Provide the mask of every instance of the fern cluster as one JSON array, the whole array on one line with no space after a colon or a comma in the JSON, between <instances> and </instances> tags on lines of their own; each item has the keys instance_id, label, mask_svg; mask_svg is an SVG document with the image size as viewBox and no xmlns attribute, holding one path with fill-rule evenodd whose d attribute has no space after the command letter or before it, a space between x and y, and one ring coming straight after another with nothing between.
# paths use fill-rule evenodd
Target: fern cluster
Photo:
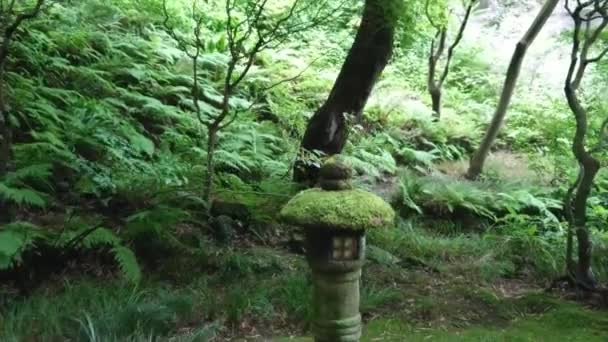
<instances>
[{"instance_id":1,"label":"fern cluster","mask_svg":"<svg viewBox=\"0 0 608 342\"><path fill-rule=\"evenodd\" d=\"M0 270L19 267L23 261L24 255L46 250L53 249L65 254L75 249L83 251L106 248L110 251L126 280L134 284L138 283L141 278L141 270L133 251L123 243L122 239L109 229L99 226L91 226L83 223L79 224L67 223L65 229L58 233L49 230L27 222L13 222L0 227Z\"/></svg>"},{"instance_id":2,"label":"fern cluster","mask_svg":"<svg viewBox=\"0 0 608 342\"><path fill-rule=\"evenodd\" d=\"M537 218L544 229L561 228L560 219L555 213L560 211L562 205L561 201L554 199L549 189L516 183L501 182L495 183L489 182L483 183L457 179L439 173L427 176L419 176L411 172L404 172L400 178L400 193L399 202L403 207L419 214L428 213L441 216L449 216L459 211L490 220L491 222L512 224L511 220L524 220L531 224Z\"/></svg>"},{"instance_id":3,"label":"fern cluster","mask_svg":"<svg viewBox=\"0 0 608 342\"><path fill-rule=\"evenodd\" d=\"M6 79L14 131L12 171L0 180L0 200L14 207L14 218L25 223L13 222L0 229L4 235L0 271L18 265L26 252L44 246L59 249L68 247L86 250L105 244L129 280L139 279L140 275L131 245L139 237L150 234L177 248L187 247L179 241L179 225L186 224L205 225L206 217L199 216L210 204L201 202L200 193L205 176L206 132L195 113L192 98L193 83L198 82L200 105L203 117L217 113L212 101L221 100L222 82L227 63L221 2L208 2L204 49L199 59L200 79L193 80L190 60L164 26L161 1L146 1L136 5L131 1L86 0L78 3L56 2L19 33L9 56ZM277 206L286 196L275 196L291 185L286 180L306 117L322 98L291 102L292 113L282 116L293 93L321 95L320 88L326 89L331 81L296 80L284 83L260 97L261 90L276 80L293 76L294 68L302 69L302 56L261 53L244 85L230 100L230 108L244 110L236 123L220 133L216 153L218 196L247 202L251 207ZM76 208L82 216L103 213L102 223L112 229L97 228L73 246L61 245L74 232L65 227L38 223L36 217L49 213L62 217L69 208ZM189 24L189 7L181 2L172 7L177 30L186 30ZM295 47L302 45L297 37L291 44ZM259 218L271 219L260 211Z\"/></svg>"}]
</instances>

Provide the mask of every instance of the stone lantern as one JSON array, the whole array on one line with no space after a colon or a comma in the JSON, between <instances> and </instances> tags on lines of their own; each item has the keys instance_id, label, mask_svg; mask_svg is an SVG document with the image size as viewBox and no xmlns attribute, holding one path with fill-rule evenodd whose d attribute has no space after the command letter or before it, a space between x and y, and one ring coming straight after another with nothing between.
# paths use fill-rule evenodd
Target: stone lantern
<instances>
[{"instance_id":1,"label":"stone lantern","mask_svg":"<svg viewBox=\"0 0 608 342\"><path fill-rule=\"evenodd\" d=\"M304 228L306 235L307 259L313 274L314 317L313 324L313 332L316 342L335 342L358 341L361 335L361 316L359 311L361 270L365 257L365 230L392 226L395 214L389 204L374 194L353 188L351 184L352 170L340 157L333 157L324 164L320 171L320 187L302 191L289 201L281 211L281 218L290 224Z\"/></svg>"}]
</instances>

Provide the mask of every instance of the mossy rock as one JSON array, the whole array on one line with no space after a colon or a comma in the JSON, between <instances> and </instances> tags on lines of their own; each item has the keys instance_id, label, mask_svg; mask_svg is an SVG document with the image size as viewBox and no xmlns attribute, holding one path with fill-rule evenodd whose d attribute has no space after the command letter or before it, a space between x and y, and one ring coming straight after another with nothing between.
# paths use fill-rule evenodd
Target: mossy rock
<instances>
[{"instance_id":1,"label":"mossy rock","mask_svg":"<svg viewBox=\"0 0 608 342\"><path fill-rule=\"evenodd\" d=\"M320 185L323 190L334 191L345 190L349 190L353 188L353 187L351 182L347 180L333 180L321 179L320 181Z\"/></svg>"},{"instance_id":2,"label":"mossy rock","mask_svg":"<svg viewBox=\"0 0 608 342\"><path fill-rule=\"evenodd\" d=\"M328 180L347 180L352 178L353 171L351 165L343 157L339 156L334 156L325 161L320 170L320 178Z\"/></svg>"},{"instance_id":3,"label":"mossy rock","mask_svg":"<svg viewBox=\"0 0 608 342\"><path fill-rule=\"evenodd\" d=\"M287 223L308 228L318 228L348 230L362 230L389 227L393 225L395 214L391 206L379 197L371 193L361 190L325 191L318 188L302 191L289 201L281 211L281 216Z\"/></svg>"}]
</instances>

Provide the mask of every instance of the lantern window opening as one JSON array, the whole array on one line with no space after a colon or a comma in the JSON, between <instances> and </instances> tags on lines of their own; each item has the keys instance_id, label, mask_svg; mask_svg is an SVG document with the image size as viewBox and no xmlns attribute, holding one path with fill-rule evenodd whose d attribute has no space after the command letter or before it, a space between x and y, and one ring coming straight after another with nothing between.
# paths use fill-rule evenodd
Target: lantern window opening
<instances>
[{"instance_id":1,"label":"lantern window opening","mask_svg":"<svg viewBox=\"0 0 608 342\"><path fill-rule=\"evenodd\" d=\"M358 257L357 244L357 240L355 237L345 236L333 236L332 251L332 258L335 260L353 260Z\"/></svg>"}]
</instances>

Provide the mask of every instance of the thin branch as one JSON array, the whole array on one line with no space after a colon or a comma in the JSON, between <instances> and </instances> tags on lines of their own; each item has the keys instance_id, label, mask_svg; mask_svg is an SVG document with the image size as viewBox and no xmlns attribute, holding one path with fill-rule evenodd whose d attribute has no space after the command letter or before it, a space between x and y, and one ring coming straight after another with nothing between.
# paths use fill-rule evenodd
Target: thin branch
<instances>
[{"instance_id":1,"label":"thin branch","mask_svg":"<svg viewBox=\"0 0 608 342\"><path fill-rule=\"evenodd\" d=\"M608 53L608 47L601 51L596 57L588 58L589 51L593 45L598 39L605 28L608 27L608 13L605 7L608 1L604 1L600 6L601 1L596 0L592 0L584 3L577 1L579 5L573 10L568 10L574 22L575 28L573 36L573 47L571 55L571 63L566 80L567 87L571 87L575 92L580 86L584 74L588 65L597 62ZM602 21L595 29L591 30L591 22L585 19L593 15L597 11L602 17ZM595 10L583 17L582 12L592 4ZM583 36L582 34L583 41L581 41L581 27L584 23L585 29Z\"/></svg>"},{"instance_id":2,"label":"thin branch","mask_svg":"<svg viewBox=\"0 0 608 342\"><path fill-rule=\"evenodd\" d=\"M431 26L437 30L440 30L440 26L436 24L435 23L433 20L429 10L430 6L430 0L426 0L425 5L425 13L428 21L430 22Z\"/></svg>"},{"instance_id":3,"label":"thin branch","mask_svg":"<svg viewBox=\"0 0 608 342\"><path fill-rule=\"evenodd\" d=\"M440 30L439 41L439 43L435 56L433 57L436 62L440 59L443 54L445 47L447 36L447 30L444 28Z\"/></svg>"},{"instance_id":4,"label":"thin branch","mask_svg":"<svg viewBox=\"0 0 608 342\"><path fill-rule=\"evenodd\" d=\"M244 69L241 71L235 80L231 82L229 81L230 88L233 88L239 85L240 83L245 77L249 71L252 66L256 56L263 44L263 40L258 40L258 41L249 53L249 55L247 58Z\"/></svg>"},{"instance_id":5,"label":"thin branch","mask_svg":"<svg viewBox=\"0 0 608 342\"><path fill-rule=\"evenodd\" d=\"M573 84L572 80L577 69L578 62L578 58L580 47L580 36L581 22L578 15L582 8L578 7L573 11L569 11L574 22L574 26L573 41L571 52L571 59L568 70L566 78L566 89L572 89L572 92L576 90L579 84Z\"/></svg>"},{"instance_id":6,"label":"thin branch","mask_svg":"<svg viewBox=\"0 0 608 342\"><path fill-rule=\"evenodd\" d=\"M41 9L43 5L45 0L37 0L37 1L34 7L31 11L27 11L18 15L13 22L13 23L8 26L4 32L2 45L0 47L0 62L4 61L8 55L10 43L13 36L18 28L24 21L32 19L37 16ZM12 0L10 4L9 11L10 13L14 8L15 0Z\"/></svg>"},{"instance_id":7,"label":"thin branch","mask_svg":"<svg viewBox=\"0 0 608 342\"><path fill-rule=\"evenodd\" d=\"M448 52L443 72L440 78L439 83L440 87L443 84L449 72L449 69L454 50L458 45L462 39L464 34L464 31L468 23L473 7L477 0L471 0L468 5L466 9L465 15L462 21L455 39L448 49Z\"/></svg>"},{"instance_id":8,"label":"thin branch","mask_svg":"<svg viewBox=\"0 0 608 342\"><path fill-rule=\"evenodd\" d=\"M602 123L600 126L599 133L599 140L597 144L589 150L589 153L593 154L599 152L604 149L608 146L608 116Z\"/></svg>"},{"instance_id":9,"label":"thin branch","mask_svg":"<svg viewBox=\"0 0 608 342\"><path fill-rule=\"evenodd\" d=\"M193 66L192 65L193 79L193 86L192 88L193 102L198 120L202 123L205 123L202 117L201 110L199 100L200 93L199 89L198 72L198 60L200 56L202 46L203 46L200 36L201 35L202 15L196 23L194 31L195 41L196 41L195 48L195 54L191 57Z\"/></svg>"},{"instance_id":10,"label":"thin branch","mask_svg":"<svg viewBox=\"0 0 608 342\"><path fill-rule=\"evenodd\" d=\"M190 52L190 48L192 48L193 44L187 42L183 39L178 36L174 28L169 24L170 18L167 7L167 0L163 0L162 3L163 17L164 15L163 25L170 36L173 39L177 42L179 48L191 59L196 57Z\"/></svg>"},{"instance_id":11,"label":"thin branch","mask_svg":"<svg viewBox=\"0 0 608 342\"><path fill-rule=\"evenodd\" d=\"M312 61L300 71L300 72L293 76L288 78L283 79L274 83L269 86L265 87L261 89L262 92L266 92L280 85L285 83L294 81L298 79L311 67L320 59L323 57L319 56Z\"/></svg>"},{"instance_id":12,"label":"thin branch","mask_svg":"<svg viewBox=\"0 0 608 342\"><path fill-rule=\"evenodd\" d=\"M598 62L600 60L608 54L608 45L604 50L599 53L596 57L590 58L587 59L587 62L592 63Z\"/></svg>"},{"instance_id":13,"label":"thin branch","mask_svg":"<svg viewBox=\"0 0 608 342\"><path fill-rule=\"evenodd\" d=\"M348 1L344 0L331 10L327 10L326 14L322 14L322 7L320 7L312 17L312 19L308 19L302 23L297 23L290 26L288 31L287 29L284 33L276 33L273 40L269 40L262 46L261 50L274 49L286 42L289 37L294 35L308 30L330 20L334 15L334 13L344 6ZM303 11L302 9L296 13Z\"/></svg>"},{"instance_id":14,"label":"thin branch","mask_svg":"<svg viewBox=\"0 0 608 342\"><path fill-rule=\"evenodd\" d=\"M304 68L297 74L291 77L282 79L268 86L261 89L260 93L262 94L267 92L280 85L285 83L294 81L300 78L315 62L322 57L317 57ZM245 109L237 110L234 111L232 117L225 123L219 126L219 129L223 129L227 127L233 123L237 118L239 113L245 112L251 110L262 96L258 96L255 100L253 100L251 105Z\"/></svg>"}]
</instances>

